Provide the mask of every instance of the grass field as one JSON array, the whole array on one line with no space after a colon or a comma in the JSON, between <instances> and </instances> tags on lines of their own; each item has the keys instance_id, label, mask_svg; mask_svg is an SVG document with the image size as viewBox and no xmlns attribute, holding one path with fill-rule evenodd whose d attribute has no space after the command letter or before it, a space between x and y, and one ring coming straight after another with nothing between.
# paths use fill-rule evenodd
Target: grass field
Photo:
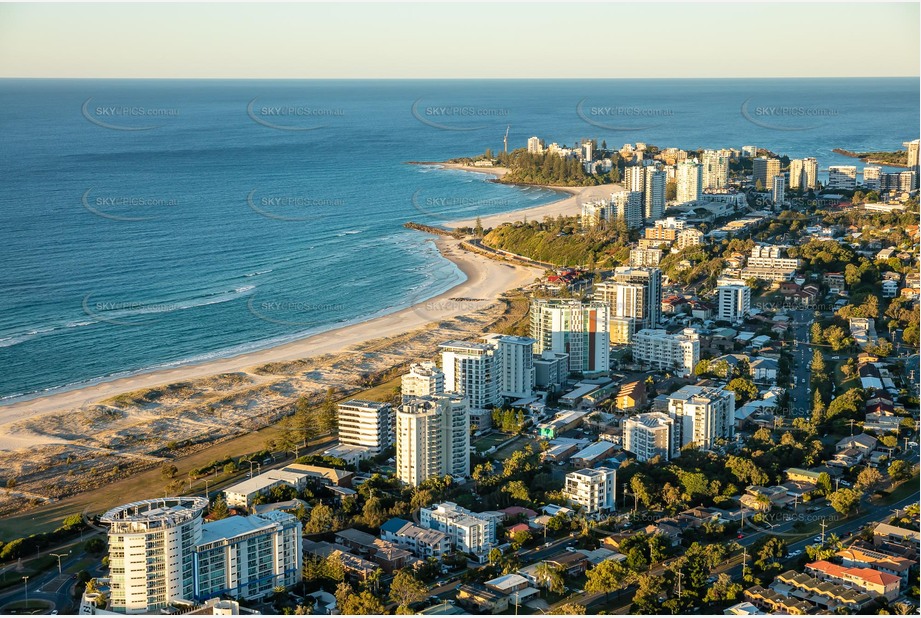
<instances>
[{"instance_id":1,"label":"grass field","mask_svg":"<svg viewBox=\"0 0 921 618\"><path fill-rule=\"evenodd\" d=\"M164 495L168 481L162 478L160 468L154 468L108 485L104 491L88 492L68 497L59 501L32 509L21 515L0 520L0 540L6 541L57 528L68 515L86 511L89 515L98 514L112 507L134 500ZM231 457L238 457L263 450L267 441L277 439L281 434L281 429L274 425L207 448L197 453L173 460L178 469L177 479L187 478L188 472L195 468L202 467L213 461ZM250 473L247 468L231 475L220 473L191 482L193 492L204 493L206 479L212 492L239 480ZM400 383L399 376L348 398L383 401L388 400ZM311 444L311 448L330 442L331 438ZM182 493L188 493L188 484Z\"/></svg>"},{"instance_id":2,"label":"grass field","mask_svg":"<svg viewBox=\"0 0 921 618\"><path fill-rule=\"evenodd\" d=\"M495 432L474 441L472 445L480 452L482 452L507 440L512 436Z\"/></svg>"},{"instance_id":3,"label":"grass field","mask_svg":"<svg viewBox=\"0 0 921 618\"><path fill-rule=\"evenodd\" d=\"M91 515L102 512L110 508L133 500L164 495L166 483L157 467L113 483L100 491L86 492L65 498L57 502L40 506L21 515L0 520L0 539L5 541L56 528L66 516L86 511ZM282 430L273 426L213 446L188 456L171 461L178 469L177 478L185 478L191 469L204 466L215 460L257 452L263 449L267 440L278 438ZM193 491L203 491L205 486L204 479L193 481ZM209 477L211 485L223 475Z\"/></svg>"}]
</instances>

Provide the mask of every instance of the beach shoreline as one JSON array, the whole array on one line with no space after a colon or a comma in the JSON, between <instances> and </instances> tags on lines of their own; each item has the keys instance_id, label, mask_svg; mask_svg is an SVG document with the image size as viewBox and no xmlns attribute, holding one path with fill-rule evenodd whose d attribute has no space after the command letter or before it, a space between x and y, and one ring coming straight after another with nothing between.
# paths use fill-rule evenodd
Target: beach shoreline
<instances>
[{"instance_id":1,"label":"beach shoreline","mask_svg":"<svg viewBox=\"0 0 921 618\"><path fill-rule=\"evenodd\" d=\"M283 343L234 355L170 367L139 371L126 376L107 378L45 394L26 396L0 404L0 450L10 450L60 442L47 436L12 429L14 425L45 416L83 408L128 393L232 373L244 373L253 377L255 368L268 364L312 359L329 354L339 354L369 341L401 335L430 323L457 317L489 303L495 303L506 292L531 283L540 273L532 268L500 262L462 249L460 240L438 236L432 239L442 257L452 262L465 279L431 299L410 300L409 306L385 315L335 328ZM481 224L487 228L524 219L539 220L546 216L578 215L583 200L605 197L619 185L600 185L589 187L543 187L567 194L564 198L541 205L481 217ZM415 163L499 177L508 172L507 168L483 168L444 162L421 162ZM444 222L446 228L473 227L475 219Z\"/></svg>"},{"instance_id":2,"label":"beach shoreline","mask_svg":"<svg viewBox=\"0 0 921 618\"><path fill-rule=\"evenodd\" d=\"M310 359L329 354L338 354L372 340L401 335L429 324L459 316L483 305L495 303L504 293L532 282L538 271L519 265L508 265L462 249L458 239L435 237L433 241L442 256L453 263L464 276L464 280L437 296L419 301L410 300L409 306L383 316L333 329L267 348L223 358L164 369L157 369L36 397L13 401L0 406L0 451L57 442L45 436L11 431L12 426L26 420L34 420L43 416L78 409L127 393L231 373L243 372L252 375L255 368L265 364Z\"/></svg>"},{"instance_id":3,"label":"beach shoreline","mask_svg":"<svg viewBox=\"0 0 921 618\"><path fill-rule=\"evenodd\" d=\"M566 196L539 206L527 207L496 214L484 214L479 217L481 225L485 228L497 227L505 223L512 223L524 220L541 220L547 216L577 216L581 214L581 207L584 202L610 198L610 194L623 188L620 184L609 184L580 187L576 187L522 183L500 183L508 186L525 187L537 187L558 192ZM492 176L496 179L503 177L509 170L503 167L479 167L447 162L409 162L415 165L430 165L446 169L477 173ZM476 217L465 219L442 222L443 227L450 229L470 228L476 225Z\"/></svg>"}]
</instances>

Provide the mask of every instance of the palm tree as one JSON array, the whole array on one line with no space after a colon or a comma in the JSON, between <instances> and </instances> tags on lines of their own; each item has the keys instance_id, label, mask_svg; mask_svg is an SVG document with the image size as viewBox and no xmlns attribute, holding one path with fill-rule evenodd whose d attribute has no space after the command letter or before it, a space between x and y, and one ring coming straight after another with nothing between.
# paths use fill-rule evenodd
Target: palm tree
<instances>
[{"instance_id":1,"label":"palm tree","mask_svg":"<svg viewBox=\"0 0 921 618\"><path fill-rule=\"evenodd\" d=\"M551 565L545 562L541 562L535 569L535 578L539 586L545 587L548 590L557 594L562 594L565 590L565 586L564 579L559 568Z\"/></svg>"}]
</instances>

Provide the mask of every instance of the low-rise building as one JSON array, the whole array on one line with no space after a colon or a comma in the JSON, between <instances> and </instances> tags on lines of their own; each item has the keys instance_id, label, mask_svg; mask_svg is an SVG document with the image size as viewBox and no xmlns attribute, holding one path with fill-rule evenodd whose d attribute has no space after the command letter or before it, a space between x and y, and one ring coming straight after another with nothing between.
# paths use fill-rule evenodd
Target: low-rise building
<instances>
[{"instance_id":1,"label":"low-rise building","mask_svg":"<svg viewBox=\"0 0 921 618\"><path fill-rule=\"evenodd\" d=\"M563 492L567 499L571 504L580 506L585 514L592 515L608 512L616 508L616 470L602 467L602 468L578 470L567 474Z\"/></svg>"},{"instance_id":2,"label":"low-rise building","mask_svg":"<svg viewBox=\"0 0 921 618\"><path fill-rule=\"evenodd\" d=\"M806 564L805 568L806 572L820 579L848 586L855 587L873 597L882 597L892 602L899 596L900 584L901 580L898 576L865 567L845 567L823 560Z\"/></svg>"}]
</instances>

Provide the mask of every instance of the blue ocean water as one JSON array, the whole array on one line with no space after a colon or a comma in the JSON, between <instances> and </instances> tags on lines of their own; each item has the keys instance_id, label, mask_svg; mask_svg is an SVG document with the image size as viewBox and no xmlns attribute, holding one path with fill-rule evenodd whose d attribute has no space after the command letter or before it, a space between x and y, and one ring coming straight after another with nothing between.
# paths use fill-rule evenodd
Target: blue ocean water
<instances>
[{"instance_id":1,"label":"blue ocean water","mask_svg":"<svg viewBox=\"0 0 921 618\"><path fill-rule=\"evenodd\" d=\"M553 191L495 185L484 176L407 164L501 149L507 128L510 148L522 147L533 134L566 145L591 136L615 146L638 141L681 148L761 146L793 157L816 156L821 165L860 162L833 154L831 149L890 150L919 135L918 82L913 79L813 79L809 80L265 81L0 80L1 169L0 201L0 397L5 401L120 375L244 352L389 312L440 293L464 277L436 252L428 236L401 227L409 219L430 224L538 205L557 198Z\"/></svg>"}]
</instances>

